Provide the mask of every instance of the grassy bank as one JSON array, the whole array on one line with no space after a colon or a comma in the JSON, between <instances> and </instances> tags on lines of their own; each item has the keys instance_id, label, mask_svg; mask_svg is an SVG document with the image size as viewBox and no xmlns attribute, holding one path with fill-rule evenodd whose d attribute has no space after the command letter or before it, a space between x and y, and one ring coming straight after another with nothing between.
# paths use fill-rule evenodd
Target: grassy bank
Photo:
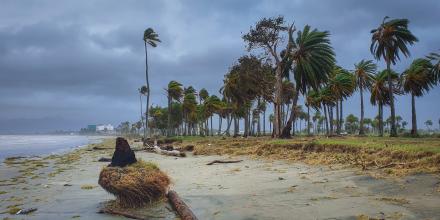
<instances>
[{"instance_id":1,"label":"grassy bank","mask_svg":"<svg viewBox=\"0 0 440 220\"><path fill-rule=\"evenodd\" d=\"M440 138L390 138L368 137L336 137L332 138L316 137L302 137L290 139L252 138L245 139L241 138L226 138L210 137L208 138L184 138L182 145L194 145L195 149L194 153L200 155L248 155L255 158L272 159L276 160L281 159L289 161L299 161L311 164L324 164L328 165L337 164L347 165L361 168L367 171L379 171L384 174L398 176L420 172L431 173L436 173L440 172Z\"/></svg>"}]
</instances>

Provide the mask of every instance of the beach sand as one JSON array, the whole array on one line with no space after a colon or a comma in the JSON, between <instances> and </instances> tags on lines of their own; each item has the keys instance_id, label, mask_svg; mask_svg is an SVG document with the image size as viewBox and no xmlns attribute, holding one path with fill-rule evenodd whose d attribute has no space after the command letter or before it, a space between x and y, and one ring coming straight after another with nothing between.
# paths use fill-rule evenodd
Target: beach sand
<instances>
[{"instance_id":1,"label":"beach sand","mask_svg":"<svg viewBox=\"0 0 440 220\"><path fill-rule=\"evenodd\" d=\"M440 179L438 175L421 174L398 178L377 179L362 173L358 170L339 167L317 166L279 161L252 160L246 157L236 157L232 159L243 159L241 163L206 165L210 161L218 159L231 159L224 156L194 156L190 154L184 159L137 151L136 156L146 161L154 162L172 178L174 188L200 219L367 219L371 217L382 219L440 219ZM97 184L99 172L108 163L96 162L101 157L111 157L112 149L94 150L86 148L61 156L53 156L45 158L19 159L12 163L0 165L0 210L2 218L33 219L123 219L123 217L97 213L104 204L115 199ZM150 219L177 219L170 205L165 202L159 202L136 212ZM4 212L13 211L17 209L37 208L38 210L28 215L11 215Z\"/></svg>"}]
</instances>

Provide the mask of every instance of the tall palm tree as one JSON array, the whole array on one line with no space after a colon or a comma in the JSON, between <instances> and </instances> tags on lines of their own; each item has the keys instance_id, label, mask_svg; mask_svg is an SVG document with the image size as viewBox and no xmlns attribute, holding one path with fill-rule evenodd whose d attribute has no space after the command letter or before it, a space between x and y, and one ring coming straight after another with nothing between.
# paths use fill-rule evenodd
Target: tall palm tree
<instances>
[{"instance_id":1,"label":"tall palm tree","mask_svg":"<svg viewBox=\"0 0 440 220\"><path fill-rule=\"evenodd\" d=\"M401 77L401 82L404 92L411 94L412 112L412 126L411 135L417 135L417 123L416 114L415 97L421 97L433 87L435 83L435 78L431 71L432 65L430 61L426 59L415 59L412 63L408 69L404 71Z\"/></svg>"},{"instance_id":2,"label":"tall palm tree","mask_svg":"<svg viewBox=\"0 0 440 220\"><path fill-rule=\"evenodd\" d=\"M363 91L371 86L372 79L374 74L375 74L377 68L376 64L374 64L372 60L361 60L359 63L355 64L355 68L354 73L356 81L356 88L358 88L360 93L361 109L360 124L359 131L359 135L363 135L365 134L364 129L364 106Z\"/></svg>"},{"instance_id":3,"label":"tall palm tree","mask_svg":"<svg viewBox=\"0 0 440 220\"><path fill-rule=\"evenodd\" d=\"M370 89L371 96L370 97L370 101L372 105L378 105L378 130L379 136L383 136L383 106L388 105L391 103L390 96L388 95L391 93L387 90L390 88L386 86L389 77L390 78L391 78L393 82L392 83L396 81L397 78L398 80L398 74L393 71L384 70L374 75L372 83ZM396 92L395 90L393 93Z\"/></svg>"},{"instance_id":4,"label":"tall palm tree","mask_svg":"<svg viewBox=\"0 0 440 220\"><path fill-rule=\"evenodd\" d=\"M138 90L140 94L141 111L141 120L144 131L144 135L143 133L144 138L146 138L146 124L144 122L144 113L142 107L142 96L146 96L148 91L148 90L147 86L144 85ZM147 114L146 112L145 114Z\"/></svg>"},{"instance_id":5,"label":"tall palm tree","mask_svg":"<svg viewBox=\"0 0 440 220\"><path fill-rule=\"evenodd\" d=\"M408 28L409 19L398 19L386 20L390 17L386 16L383 20L382 24L378 28L371 30L372 36L372 40L370 48L371 52L378 61L382 57L385 61L387 66L387 70L390 71L391 69L391 64L396 64L396 60L400 60L400 52L406 57L410 56L410 53L407 44L411 45L418 41L418 40L411 32ZM393 94L391 75L388 75L388 90L390 99L391 117L391 127L390 136L395 137L397 136L397 133L395 121L395 110Z\"/></svg>"},{"instance_id":6,"label":"tall palm tree","mask_svg":"<svg viewBox=\"0 0 440 220\"><path fill-rule=\"evenodd\" d=\"M173 80L171 81L170 81L166 90L167 91L168 105L168 129L167 136L171 136L172 124L172 101L174 100L179 101L183 94L183 90L182 86L183 85L178 82Z\"/></svg>"},{"instance_id":7,"label":"tall palm tree","mask_svg":"<svg viewBox=\"0 0 440 220\"><path fill-rule=\"evenodd\" d=\"M291 113L288 121L282 131L280 137L285 138L290 137L291 126L296 117L294 108L297 104L299 94L307 94L308 89L318 89L321 85L323 83L327 81L335 62L335 55L329 39L330 33L326 31L319 31L315 29L312 30L310 26L306 25L303 30L298 32L297 38L295 40L291 56L293 74L296 85L295 86L297 91L293 100Z\"/></svg>"},{"instance_id":8,"label":"tall palm tree","mask_svg":"<svg viewBox=\"0 0 440 220\"><path fill-rule=\"evenodd\" d=\"M144 43L145 54L146 62L146 80L147 92L146 111L146 128L148 128L148 121L149 107L149 103L150 93L151 91L149 83L148 66L148 61L147 44L153 47L156 47L158 42L161 42L159 38L158 39L158 34L151 28L149 28L144 31L143 39Z\"/></svg>"}]
</instances>

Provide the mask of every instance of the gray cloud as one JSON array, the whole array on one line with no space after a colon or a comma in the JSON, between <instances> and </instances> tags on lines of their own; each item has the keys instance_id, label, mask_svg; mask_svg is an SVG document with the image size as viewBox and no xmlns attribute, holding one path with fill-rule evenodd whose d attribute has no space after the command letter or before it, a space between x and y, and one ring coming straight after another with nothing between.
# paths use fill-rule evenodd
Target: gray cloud
<instances>
[{"instance_id":1,"label":"gray cloud","mask_svg":"<svg viewBox=\"0 0 440 220\"><path fill-rule=\"evenodd\" d=\"M149 48L149 58L152 86L152 103L165 104L163 89L170 80L177 80L186 85L193 85L198 89L205 87L212 93L217 93L222 83L223 76L238 57L246 53L241 36L261 17L284 15L289 22L294 22L299 29L308 24L321 30L329 30L332 35L331 39L337 55L338 63L348 69L361 59L373 59L369 52L370 30L378 25L384 16L410 18L410 28L421 41L411 48L412 57L401 61L395 68L401 72L415 57L420 57L440 48L440 26L438 26L440 3L434 0L421 2L407 1L370 1L358 2L345 0L331 1L273 1L266 0L256 1L134 1L25 1L1 0L0 13L0 132L27 131L64 129L77 129L90 123L118 123L124 120L137 120L139 112L137 88L144 84L144 53L142 33L145 28L151 26L159 33L162 43L156 48ZM427 119L436 119L440 116L433 109L440 107L435 101L440 99L440 89L436 88L425 97L417 100L420 124ZM409 122L410 104L408 97L398 97L399 113ZM345 113L358 113L358 94L344 104ZM373 117L376 113L376 108L367 106L367 117ZM379 61L380 68L384 67L383 62Z\"/></svg>"}]
</instances>

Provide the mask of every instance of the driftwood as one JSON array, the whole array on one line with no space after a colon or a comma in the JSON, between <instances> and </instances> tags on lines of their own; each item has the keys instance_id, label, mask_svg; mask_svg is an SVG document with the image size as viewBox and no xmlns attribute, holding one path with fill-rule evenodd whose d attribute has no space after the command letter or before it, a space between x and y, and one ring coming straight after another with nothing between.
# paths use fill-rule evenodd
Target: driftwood
<instances>
[{"instance_id":1,"label":"driftwood","mask_svg":"<svg viewBox=\"0 0 440 220\"><path fill-rule=\"evenodd\" d=\"M181 152L177 150L170 150L172 151L163 150L159 147L157 145L155 146L154 147L155 152L161 154L171 156L181 157L185 157L187 155L183 152Z\"/></svg>"},{"instance_id":2,"label":"driftwood","mask_svg":"<svg viewBox=\"0 0 440 220\"><path fill-rule=\"evenodd\" d=\"M16 215L25 215L31 213L38 210L36 209L38 208L30 208L28 209L23 209L17 212Z\"/></svg>"},{"instance_id":3,"label":"driftwood","mask_svg":"<svg viewBox=\"0 0 440 220\"><path fill-rule=\"evenodd\" d=\"M97 213L103 213L107 214L118 215L123 216L127 218L143 220L147 220L149 218L146 218L139 216L134 215L126 212L114 210L113 209L105 208L106 209L102 209Z\"/></svg>"},{"instance_id":4,"label":"driftwood","mask_svg":"<svg viewBox=\"0 0 440 220\"><path fill-rule=\"evenodd\" d=\"M238 163L244 161L242 160L233 160L227 161L219 160L215 160L211 162L206 164L207 165L212 165L218 163Z\"/></svg>"},{"instance_id":5,"label":"driftwood","mask_svg":"<svg viewBox=\"0 0 440 220\"><path fill-rule=\"evenodd\" d=\"M111 158L101 157L102 158L98 159L98 162L110 162L113 160Z\"/></svg>"},{"instance_id":6,"label":"driftwood","mask_svg":"<svg viewBox=\"0 0 440 220\"><path fill-rule=\"evenodd\" d=\"M181 198L178 195L175 191L171 190L170 190L167 195L168 195L168 198L171 204L177 212L179 216L182 220L197 220L197 218L194 214Z\"/></svg>"}]
</instances>

